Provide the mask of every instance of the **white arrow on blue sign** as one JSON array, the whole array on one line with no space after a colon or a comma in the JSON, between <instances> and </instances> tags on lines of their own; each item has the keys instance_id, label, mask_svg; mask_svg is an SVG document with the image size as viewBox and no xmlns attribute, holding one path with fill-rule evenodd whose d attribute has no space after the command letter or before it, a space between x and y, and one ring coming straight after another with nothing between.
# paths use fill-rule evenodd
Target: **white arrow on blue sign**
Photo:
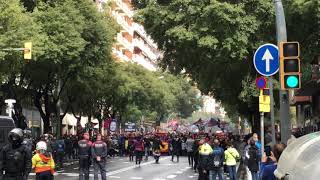
<instances>
[{"instance_id":1,"label":"white arrow on blue sign","mask_svg":"<svg viewBox=\"0 0 320 180\"><path fill-rule=\"evenodd\" d=\"M278 48L276 45L267 43L261 46L255 52L253 60L255 68L258 72L260 74L264 76L271 76L277 73L279 69L279 59Z\"/></svg>"}]
</instances>

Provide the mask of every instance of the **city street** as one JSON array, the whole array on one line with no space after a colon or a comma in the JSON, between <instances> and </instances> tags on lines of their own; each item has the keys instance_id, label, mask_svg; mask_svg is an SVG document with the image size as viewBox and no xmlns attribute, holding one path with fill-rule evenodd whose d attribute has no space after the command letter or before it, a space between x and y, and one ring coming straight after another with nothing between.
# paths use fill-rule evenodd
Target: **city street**
<instances>
[{"instance_id":1,"label":"city street","mask_svg":"<svg viewBox=\"0 0 320 180\"><path fill-rule=\"evenodd\" d=\"M134 162L129 162L127 158L122 158L116 157L112 159L108 159L107 170L107 179L135 180L168 180L172 179L179 180L195 180L198 178L198 174L191 170L188 164L186 157L181 157L179 163L170 161L170 157L166 156L162 157L159 164L155 164L153 158L149 158L149 161L144 161L139 168ZM78 162L73 165L69 166L63 170L56 172L55 179L62 180L78 180ZM29 178L31 180L35 180L35 174L32 172ZM90 179L93 179L93 170L91 167L90 174Z\"/></svg>"}]
</instances>

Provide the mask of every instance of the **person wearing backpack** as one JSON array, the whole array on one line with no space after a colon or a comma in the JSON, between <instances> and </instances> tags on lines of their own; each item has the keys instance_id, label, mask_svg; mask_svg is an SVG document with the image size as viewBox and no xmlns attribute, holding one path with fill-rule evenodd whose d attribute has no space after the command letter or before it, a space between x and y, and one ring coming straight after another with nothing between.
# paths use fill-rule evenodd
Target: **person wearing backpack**
<instances>
[{"instance_id":1,"label":"person wearing backpack","mask_svg":"<svg viewBox=\"0 0 320 180\"><path fill-rule=\"evenodd\" d=\"M56 143L56 154L57 164L59 168L59 169L63 168L63 160L65 153L65 143L63 139L59 139L61 140L57 140Z\"/></svg>"},{"instance_id":2,"label":"person wearing backpack","mask_svg":"<svg viewBox=\"0 0 320 180\"><path fill-rule=\"evenodd\" d=\"M248 167L251 173L252 179L253 180L258 180L259 162L259 149L256 147L255 142L253 139L251 140L250 141L250 146L248 151L246 155Z\"/></svg>"},{"instance_id":3,"label":"person wearing backpack","mask_svg":"<svg viewBox=\"0 0 320 180\"><path fill-rule=\"evenodd\" d=\"M234 149L232 145L229 141L227 144L227 151L226 149L224 153L225 155L225 160L226 164L229 174L230 180L237 180L236 164L238 159L240 159L240 156L238 152L235 148Z\"/></svg>"},{"instance_id":4,"label":"person wearing backpack","mask_svg":"<svg viewBox=\"0 0 320 180\"><path fill-rule=\"evenodd\" d=\"M218 139L214 139L213 144L213 152L210 156L210 161L209 168L210 166L209 176L210 180L216 180L216 176L218 175L219 180L223 180L224 179L223 176L224 172L223 171L224 153L224 149L220 147L220 143Z\"/></svg>"}]
</instances>

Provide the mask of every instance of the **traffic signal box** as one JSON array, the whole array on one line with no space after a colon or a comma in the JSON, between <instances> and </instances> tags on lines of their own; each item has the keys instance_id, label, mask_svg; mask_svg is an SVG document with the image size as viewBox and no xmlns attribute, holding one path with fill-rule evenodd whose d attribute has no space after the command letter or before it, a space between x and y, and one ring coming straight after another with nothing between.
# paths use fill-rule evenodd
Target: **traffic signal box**
<instances>
[{"instance_id":1,"label":"traffic signal box","mask_svg":"<svg viewBox=\"0 0 320 180\"><path fill-rule=\"evenodd\" d=\"M295 89L299 89L301 86L301 79L300 58L300 50L299 43L297 42L281 42L279 46L280 58L280 77L281 89L284 90Z\"/></svg>"},{"instance_id":2,"label":"traffic signal box","mask_svg":"<svg viewBox=\"0 0 320 180\"><path fill-rule=\"evenodd\" d=\"M24 45L24 59L27 60L31 60L32 58L32 42L26 42Z\"/></svg>"},{"instance_id":3,"label":"traffic signal box","mask_svg":"<svg viewBox=\"0 0 320 180\"><path fill-rule=\"evenodd\" d=\"M259 102L259 111L262 112L270 112L270 92L269 88L262 88L264 89L260 89Z\"/></svg>"}]
</instances>

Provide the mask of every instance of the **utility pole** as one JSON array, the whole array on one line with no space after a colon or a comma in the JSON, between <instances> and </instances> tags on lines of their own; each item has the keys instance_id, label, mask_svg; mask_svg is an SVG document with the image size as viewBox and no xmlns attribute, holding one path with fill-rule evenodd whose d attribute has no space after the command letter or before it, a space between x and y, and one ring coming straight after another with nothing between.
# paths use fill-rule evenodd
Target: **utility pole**
<instances>
[{"instance_id":1,"label":"utility pole","mask_svg":"<svg viewBox=\"0 0 320 180\"><path fill-rule=\"evenodd\" d=\"M286 144L288 139L290 138L291 132L291 122L289 118L289 94L287 90L279 90L280 110L280 115L281 135L281 142L285 143ZM282 42L286 42L287 40L287 35L285 17L282 2L281 0L274 0L275 9L276 15L276 23L277 39L278 45ZM280 73L279 75L279 79L281 77Z\"/></svg>"}]
</instances>

